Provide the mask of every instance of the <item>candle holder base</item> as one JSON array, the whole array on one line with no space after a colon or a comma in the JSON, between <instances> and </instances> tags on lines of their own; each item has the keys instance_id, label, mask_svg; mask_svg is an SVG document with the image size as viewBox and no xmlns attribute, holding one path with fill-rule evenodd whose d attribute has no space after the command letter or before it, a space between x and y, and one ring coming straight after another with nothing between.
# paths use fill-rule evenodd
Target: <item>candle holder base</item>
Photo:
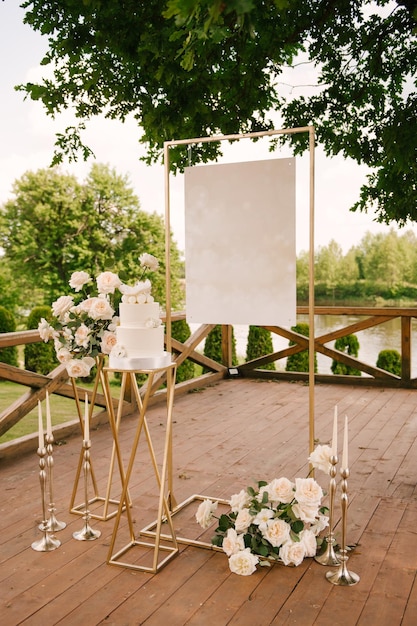
<instances>
[{"instance_id":1,"label":"candle holder base","mask_svg":"<svg viewBox=\"0 0 417 626\"><path fill-rule=\"evenodd\" d=\"M355 573L348 570L345 562L342 562L339 568L335 571L330 571L326 573L326 579L330 582L335 585L342 586L352 586L356 584L360 581L359 575Z\"/></svg>"},{"instance_id":2,"label":"candle holder base","mask_svg":"<svg viewBox=\"0 0 417 626\"><path fill-rule=\"evenodd\" d=\"M31 546L33 550L41 552L47 552L52 551L58 548L61 544L61 542L50 534L46 529L44 532L44 536L40 539L32 543Z\"/></svg>"},{"instance_id":3,"label":"candle holder base","mask_svg":"<svg viewBox=\"0 0 417 626\"><path fill-rule=\"evenodd\" d=\"M57 532L62 530L66 527L66 523L62 521L58 521L55 515L51 514L47 522L47 530L50 532ZM42 530L42 524L40 524L38 529Z\"/></svg>"},{"instance_id":4,"label":"candle holder base","mask_svg":"<svg viewBox=\"0 0 417 626\"><path fill-rule=\"evenodd\" d=\"M337 554L335 553L333 545L334 542L326 539L323 541L326 545L325 549L320 553L314 557L315 561L320 564L326 566L335 566L340 565L341 561Z\"/></svg>"},{"instance_id":5,"label":"candle holder base","mask_svg":"<svg viewBox=\"0 0 417 626\"><path fill-rule=\"evenodd\" d=\"M90 541L98 539L101 535L101 531L92 529L88 523L86 523L83 529L79 531L73 532L73 538L80 541Z\"/></svg>"}]
</instances>

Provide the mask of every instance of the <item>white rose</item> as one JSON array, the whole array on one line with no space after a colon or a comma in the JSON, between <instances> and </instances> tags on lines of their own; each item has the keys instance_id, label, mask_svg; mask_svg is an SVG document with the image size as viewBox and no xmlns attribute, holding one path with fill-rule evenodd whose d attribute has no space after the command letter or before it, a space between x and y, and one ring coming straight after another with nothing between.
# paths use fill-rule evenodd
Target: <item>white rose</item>
<instances>
[{"instance_id":1,"label":"white rose","mask_svg":"<svg viewBox=\"0 0 417 626\"><path fill-rule=\"evenodd\" d=\"M284 477L272 480L266 487L267 492L268 491L269 498L272 503L276 503L278 502L285 503L289 503L293 500L294 496L294 484L288 479Z\"/></svg>"},{"instance_id":2,"label":"white rose","mask_svg":"<svg viewBox=\"0 0 417 626\"><path fill-rule=\"evenodd\" d=\"M313 467L318 469L328 474L331 467L330 458L332 455L332 448L327 445L318 445L309 457L309 461Z\"/></svg>"},{"instance_id":3,"label":"white rose","mask_svg":"<svg viewBox=\"0 0 417 626\"><path fill-rule=\"evenodd\" d=\"M115 289L120 287L121 282L117 274L113 273L109 271L105 271L98 276L96 280L97 286L99 293L105 294L114 293Z\"/></svg>"},{"instance_id":4,"label":"white rose","mask_svg":"<svg viewBox=\"0 0 417 626\"><path fill-rule=\"evenodd\" d=\"M288 541L280 548L279 555L280 558L285 565L292 565L297 566L301 564L306 554L305 551L305 547L302 542L298 542Z\"/></svg>"},{"instance_id":5,"label":"white rose","mask_svg":"<svg viewBox=\"0 0 417 626\"><path fill-rule=\"evenodd\" d=\"M97 320L111 320L114 314L114 310L109 303L105 298L96 297L91 299L89 311L89 315L92 319Z\"/></svg>"},{"instance_id":6,"label":"white rose","mask_svg":"<svg viewBox=\"0 0 417 626\"><path fill-rule=\"evenodd\" d=\"M315 505L310 505L297 503L292 506L293 512L298 518L304 522L309 523L315 523L318 513L318 507Z\"/></svg>"},{"instance_id":7,"label":"white rose","mask_svg":"<svg viewBox=\"0 0 417 626\"><path fill-rule=\"evenodd\" d=\"M91 277L87 272L83 271L77 271L72 274L70 279L69 284L76 292L79 292L84 285L91 281Z\"/></svg>"},{"instance_id":8,"label":"white rose","mask_svg":"<svg viewBox=\"0 0 417 626\"><path fill-rule=\"evenodd\" d=\"M54 339L58 337L58 333L54 329L44 318L41 318L41 319L38 325L38 330L41 338L44 342L48 342L50 339Z\"/></svg>"},{"instance_id":9,"label":"white rose","mask_svg":"<svg viewBox=\"0 0 417 626\"><path fill-rule=\"evenodd\" d=\"M79 346L86 348L88 347L89 343L89 336L90 332L88 327L84 324L81 324L76 330L74 334L75 343Z\"/></svg>"},{"instance_id":10,"label":"white rose","mask_svg":"<svg viewBox=\"0 0 417 626\"><path fill-rule=\"evenodd\" d=\"M74 305L74 301L72 296L60 296L52 305L52 311L54 315L58 318L62 316L71 309Z\"/></svg>"},{"instance_id":11,"label":"white rose","mask_svg":"<svg viewBox=\"0 0 417 626\"><path fill-rule=\"evenodd\" d=\"M94 298L89 297L78 304L76 308L75 307L75 312L78 314L84 311L85 312L89 313L91 307L93 303Z\"/></svg>"},{"instance_id":12,"label":"white rose","mask_svg":"<svg viewBox=\"0 0 417 626\"><path fill-rule=\"evenodd\" d=\"M274 515L274 511L271 509L267 508L263 508L260 512L259 511L253 520L253 524L258 525L261 531L266 528L268 522Z\"/></svg>"},{"instance_id":13,"label":"white rose","mask_svg":"<svg viewBox=\"0 0 417 626\"><path fill-rule=\"evenodd\" d=\"M245 576L250 575L256 570L256 566L259 561L258 557L250 552L250 548L246 548L246 549L239 552L230 556L229 561L229 567L232 573Z\"/></svg>"},{"instance_id":14,"label":"white rose","mask_svg":"<svg viewBox=\"0 0 417 626\"><path fill-rule=\"evenodd\" d=\"M100 347L102 353L105 354L110 354L110 353L116 344L117 343L116 334L113 332L108 331L104 331L101 342Z\"/></svg>"},{"instance_id":15,"label":"white rose","mask_svg":"<svg viewBox=\"0 0 417 626\"><path fill-rule=\"evenodd\" d=\"M317 544L316 537L313 531L309 529L304 529L300 534L300 540L303 544L305 549L305 553L306 557L315 557L317 550Z\"/></svg>"},{"instance_id":16,"label":"white rose","mask_svg":"<svg viewBox=\"0 0 417 626\"><path fill-rule=\"evenodd\" d=\"M289 539L291 529L289 524L283 520L279 519L274 519L268 521L265 528L262 532L263 537L274 547L279 547Z\"/></svg>"},{"instance_id":17,"label":"white rose","mask_svg":"<svg viewBox=\"0 0 417 626\"><path fill-rule=\"evenodd\" d=\"M89 357L86 357L82 359L73 359L66 362L66 367L68 374L71 378L75 378L88 376L92 367L94 366L95 362L93 358Z\"/></svg>"},{"instance_id":18,"label":"white rose","mask_svg":"<svg viewBox=\"0 0 417 626\"><path fill-rule=\"evenodd\" d=\"M252 522L254 518L254 516L250 514L249 510L247 508L239 509L235 522L235 527L236 531L241 532L246 531Z\"/></svg>"},{"instance_id":19,"label":"white rose","mask_svg":"<svg viewBox=\"0 0 417 626\"><path fill-rule=\"evenodd\" d=\"M148 253L144 253L140 255L139 260L141 267L149 269L150 271L154 271L159 267L159 263L157 259L152 255Z\"/></svg>"},{"instance_id":20,"label":"white rose","mask_svg":"<svg viewBox=\"0 0 417 626\"><path fill-rule=\"evenodd\" d=\"M209 527L211 523L214 511L217 509L218 504L217 502L213 503L210 499L205 499L199 506L196 515L196 520L199 525L204 529Z\"/></svg>"},{"instance_id":21,"label":"white rose","mask_svg":"<svg viewBox=\"0 0 417 626\"><path fill-rule=\"evenodd\" d=\"M329 520L328 516L321 514L319 514L316 518L311 524L310 528L312 531L316 536L329 525Z\"/></svg>"},{"instance_id":22,"label":"white rose","mask_svg":"<svg viewBox=\"0 0 417 626\"><path fill-rule=\"evenodd\" d=\"M323 496L323 491L319 484L312 478L296 478L295 483L295 498L298 503L312 506L313 505L319 505Z\"/></svg>"},{"instance_id":23,"label":"white rose","mask_svg":"<svg viewBox=\"0 0 417 626\"><path fill-rule=\"evenodd\" d=\"M238 535L235 529L229 528L226 535L223 540L222 547L223 551L229 556L245 549L243 535Z\"/></svg>"},{"instance_id":24,"label":"white rose","mask_svg":"<svg viewBox=\"0 0 417 626\"><path fill-rule=\"evenodd\" d=\"M249 505L251 498L247 492L247 491L242 489L239 493L231 496L229 503L232 512L237 512L241 509Z\"/></svg>"},{"instance_id":25,"label":"white rose","mask_svg":"<svg viewBox=\"0 0 417 626\"><path fill-rule=\"evenodd\" d=\"M63 347L56 349L56 355L59 362L62 363L69 361L72 357L71 353L67 348Z\"/></svg>"}]
</instances>

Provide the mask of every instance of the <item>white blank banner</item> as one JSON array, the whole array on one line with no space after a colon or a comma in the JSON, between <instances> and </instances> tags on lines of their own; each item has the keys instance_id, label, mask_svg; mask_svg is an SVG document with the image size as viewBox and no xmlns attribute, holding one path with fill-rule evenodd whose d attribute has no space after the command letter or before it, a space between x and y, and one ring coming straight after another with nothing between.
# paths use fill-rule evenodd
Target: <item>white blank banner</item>
<instances>
[{"instance_id":1,"label":"white blank banner","mask_svg":"<svg viewBox=\"0 0 417 626\"><path fill-rule=\"evenodd\" d=\"M295 158L191 167L185 169L185 242L186 264L186 305L187 321L196 323L271 325L292 326L296 319L296 257L295 234Z\"/></svg>"}]
</instances>

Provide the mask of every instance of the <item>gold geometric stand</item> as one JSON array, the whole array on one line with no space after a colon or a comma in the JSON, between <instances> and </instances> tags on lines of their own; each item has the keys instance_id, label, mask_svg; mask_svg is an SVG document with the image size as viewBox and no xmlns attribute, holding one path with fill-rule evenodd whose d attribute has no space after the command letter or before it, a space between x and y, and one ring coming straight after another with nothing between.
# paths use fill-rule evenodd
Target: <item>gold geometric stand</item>
<instances>
[{"instance_id":1,"label":"gold geometric stand","mask_svg":"<svg viewBox=\"0 0 417 626\"><path fill-rule=\"evenodd\" d=\"M171 510L171 519L178 515L190 505L196 502L202 502L207 499L222 506L224 505L227 512L230 512L230 505L229 501L221 498L214 497L197 494L193 494L188 498ZM212 544L211 542L202 540L179 536L177 533L176 540L180 544L223 552L223 549ZM153 537L156 536L157 520L155 520L140 530L142 536ZM161 535L161 539L167 539L166 535ZM196 528L195 518L193 519Z\"/></svg>"},{"instance_id":2,"label":"gold geometric stand","mask_svg":"<svg viewBox=\"0 0 417 626\"><path fill-rule=\"evenodd\" d=\"M172 415L176 369L176 363L174 362L166 366L153 369L132 371L119 370L122 374L122 384L129 379L139 408L139 417L126 472L123 469L119 440L119 430L116 423L113 410L109 407L110 422L112 426L116 455L121 469L122 491L108 554L107 563L145 572L156 573L172 558L177 555L179 551L171 516L169 502L173 499L172 488ZM133 524L131 507L125 507L128 497L128 489L139 443L142 433L144 433L150 458L159 490L156 528L152 541L142 538L140 533L136 536ZM154 376L166 373L167 383L167 418L163 457L162 462L158 464L151 438L146 412L153 385ZM126 511L129 540L122 548L115 550L115 544L119 537L127 528L120 529L121 516ZM145 395L141 398L135 374L143 374L148 376ZM107 372L114 371L105 367L103 379L105 386L109 386ZM162 534L162 526L169 530L169 534ZM129 552L129 559L121 559Z\"/></svg>"},{"instance_id":3,"label":"gold geometric stand","mask_svg":"<svg viewBox=\"0 0 417 626\"><path fill-rule=\"evenodd\" d=\"M115 461L115 445L113 444L105 495L99 495L99 491L94 471L92 459L90 457L90 473L93 492L92 496L88 501L88 506L97 503L103 504L102 513L95 511L90 512L90 517L100 521L106 521L116 516L120 500L111 497L111 493ZM82 471L84 460L84 449L81 447L78 465L75 478L69 507L70 513L83 516L85 512L85 501L75 506L75 501L80 481L82 477ZM91 423L99 382L101 381L104 389L103 379L104 357L99 357L96 359L97 365L97 371L89 405L88 417L91 431ZM82 407L77 387L73 378L71 378L75 401L81 430L84 438L84 423ZM116 421L117 429L119 426L121 415L118 414ZM112 405L111 396L106 401L108 406ZM121 393L124 394L124 389L121 389Z\"/></svg>"}]
</instances>

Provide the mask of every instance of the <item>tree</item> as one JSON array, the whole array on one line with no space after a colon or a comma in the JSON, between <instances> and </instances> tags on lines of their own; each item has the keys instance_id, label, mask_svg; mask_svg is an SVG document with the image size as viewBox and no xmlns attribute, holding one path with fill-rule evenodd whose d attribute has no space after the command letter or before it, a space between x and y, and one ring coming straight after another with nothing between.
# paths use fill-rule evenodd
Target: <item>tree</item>
<instances>
[{"instance_id":1,"label":"tree","mask_svg":"<svg viewBox=\"0 0 417 626\"><path fill-rule=\"evenodd\" d=\"M50 372L59 364L57 359L53 342L38 342L30 344L26 344L24 348L24 353L25 369L29 371L35 372L46 375ZM50 323L52 319L52 314L50 306L45 305L34 308L29 315L27 321L27 329L37 329L38 325L42 318L46 319Z\"/></svg>"},{"instance_id":2,"label":"tree","mask_svg":"<svg viewBox=\"0 0 417 626\"><path fill-rule=\"evenodd\" d=\"M11 312L4 307L0 305L0 333L12 332L16 332L16 324L15 319ZM9 347L0 348L0 362L2 362L13 366L18 367L18 352L16 346L7 346Z\"/></svg>"},{"instance_id":3,"label":"tree","mask_svg":"<svg viewBox=\"0 0 417 626\"><path fill-rule=\"evenodd\" d=\"M309 350L305 350L289 356L286 363L286 371L299 372L309 372ZM291 330L307 337L309 336L309 324L301 322L291 327ZM314 372L317 372L317 356L314 352ZM295 341L289 340L289 346L297 345Z\"/></svg>"},{"instance_id":4,"label":"tree","mask_svg":"<svg viewBox=\"0 0 417 626\"><path fill-rule=\"evenodd\" d=\"M415 266L416 258L415 248L412 243L413 239L408 235L405 237L400 237L392 228L388 234L373 234L369 232L363 237L357 248L357 255L361 257L360 265L361 265L363 278L367 281L377 284L383 284L392 288L398 285L413 281L413 274Z\"/></svg>"},{"instance_id":5,"label":"tree","mask_svg":"<svg viewBox=\"0 0 417 626\"><path fill-rule=\"evenodd\" d=\"M141 211L138 199L129 185L127 179L105 165L94 164L84 184L79 183L74 176L61 173L57 168L28 172L14 184L15 198L7 202L0 213L0 244L4 248L5 256L14 274L26 279L28 293L35 287L43 292L43 304L48 304L57 297L67 293L70 276L74 271L83 270L94 276L107 269L117 272L124 281L139 279L139 255L146 251L159 259L160 270L152 275L153 294L161 303L165 303L165 230L163 219L155 213L151 214ZM173 242L171 246L172 291L171 295L174 308L182 305L182 289L180 283L181 264L177 247Z\"/></svg>"},{"instance_id":6,"label":"tree","mask_svg":"<svg viewBox=\"0 0 417 626\"><path fill-rule=\"evenodd\" d=\"M379 352L376 364L377 367L383 369L396 375L397 376L401 377L402 364L401 359L401 355L397 350L393 349L386 349Z\"/></svg>"},{"instance_id":7,"label":"tree","mask_svg":"<svg viewBox=\"0 0 417 626\"><path fill-rule=\"evenodd\" d=\"M246 361L251 361L274 352L273 346L272 335L270 331L260 326L249 325L249 329L247 342ZM276 370L275 362L271 362L260 366L260 369L271 370Z\"/></svg>"},{"instance_id":8,"label":"tree","mask_svg":"<svg viewBox=\"0 0 417 626\"><path fill-rule=\"evenodd\" d=\"M355 334L351 334L337 339L335 343L335 349L348 354L350 356L357 357L359 352L360 345L356 335ZM344 375L361 376L361 371L351 366L345 364L336 360L332 360L331 371L336 375Z\"/></svg>"},{"instance_id":9,"label":"tree","mask_svg":"<svg viewBox=\"0 0 417 626\"><path fill-rule=\"evenodd\" d=\"M25 22L48 37L49 49L41 64L52 67L53 73L39 83L29 83L18 87L33 99L41 101L50 116L72 106L80 123L58 134L54 162L58 163L66 153L72 159L80 149L88 157L90 152L80 137L87 121L98 114L122 120L132 113L141 128L141 140L147 147L147 163L160 159L164 140L258 131L274 128L273 118L278 112L286 128L315 125L317 139L328 155L342 154L373 169L353 210L366 210L375 204L379 221L404 223L408 219L417 219L417 117L416 73L417 67L416 0L373 0L263 0L257 1L169 0L167 5L156 0L123 0L91 0L79 3L72 0L25 0ZM315 73L312 95L286 96L282 89L282 71L308 62ZM217 158L222 146L215 142L198 144L192 149L191 162L205 162ZM190 159L186 145L170 150L170 162L174 170L183 169ZM308 148L308 138L305 133L282 137L293 144L296 155Z\"/></svg>"}]
</instances>

